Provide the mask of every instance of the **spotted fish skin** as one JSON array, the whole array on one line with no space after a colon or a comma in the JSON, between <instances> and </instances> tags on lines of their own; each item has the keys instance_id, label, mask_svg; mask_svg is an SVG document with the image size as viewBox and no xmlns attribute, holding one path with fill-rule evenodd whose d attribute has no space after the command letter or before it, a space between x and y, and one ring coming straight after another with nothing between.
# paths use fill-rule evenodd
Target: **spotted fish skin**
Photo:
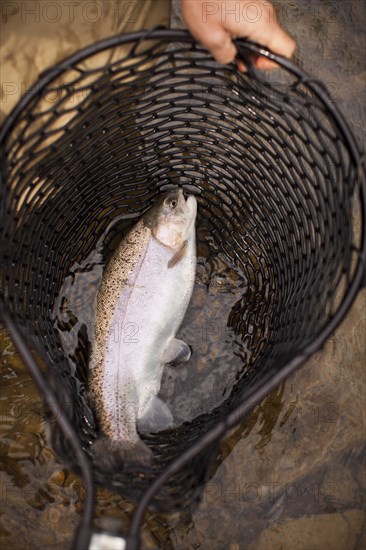
<instances>
[{"instance_id":1,"label":"spotted fish skin","mask_svg":"<svg viewBox=\"0 0 366 550\"><path fill-rule=\"evenodd\" d=\"M167 406L157 397L165 364L177 359L188 360L190 353L188 346L175 338L190 300L194 284L196 265L195 223L197 207L196 199L192 196L185 200L182 191L178 190L163 195L156 205L145 214L130 231L114 253L104 272L97 296L94 338L89 366L89 392L103 437L99 439L99 451L117 455L123 463L135 462L143 464L151 464L151 451L141 440L138 431L156 432L169 427L172 421L172 416Z\"/></svg>"}]
</instances>

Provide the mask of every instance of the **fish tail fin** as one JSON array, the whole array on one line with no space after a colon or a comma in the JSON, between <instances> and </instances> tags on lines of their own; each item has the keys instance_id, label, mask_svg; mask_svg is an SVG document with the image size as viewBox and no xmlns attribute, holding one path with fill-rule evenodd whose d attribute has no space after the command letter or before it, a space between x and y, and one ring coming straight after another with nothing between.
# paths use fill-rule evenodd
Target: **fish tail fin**
<instances>
[{"instance_id":1,"label":"fish tail fin","mask_svg":"<svg viewBox=\"0 0 366 550\"><path fill-rule=\"evenodd\" d=\"M132 442L115 441L105 436L100 436L93 444L91 449L94 463L103 470L112 471L129 471L133 472L140 471L147 471L151 468L153 456L150 448L139 438Z\"/></svg>"}]
</instances>

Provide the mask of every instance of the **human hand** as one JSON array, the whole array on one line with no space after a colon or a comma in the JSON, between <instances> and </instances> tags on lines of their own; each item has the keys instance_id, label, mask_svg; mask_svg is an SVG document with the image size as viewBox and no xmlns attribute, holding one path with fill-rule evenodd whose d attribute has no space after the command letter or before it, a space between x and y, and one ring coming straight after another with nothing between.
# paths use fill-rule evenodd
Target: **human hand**
<instances>
[{"instance_id":1,"label":"human hand","mask_svg":"<svg viewBox=\"0 0 366 550\"><path fill-rule=\"evenodd\" d=\"M224 64L232 62L236 56L237 52L233 39L241 37L256 42L285 57L291 57L295 49L295 42L282 28L278 23L273 5L267 0L227 0L223 1L191 0L181 0L181 10L184 21L194 37L200 42L207 47L217 61ZM254 66L260 69L267 69L276 68L277 64L264 57L251 59ZM240 70L245 70L244 64L239 61L238 66Z\"/></svg>"}]
</instances>

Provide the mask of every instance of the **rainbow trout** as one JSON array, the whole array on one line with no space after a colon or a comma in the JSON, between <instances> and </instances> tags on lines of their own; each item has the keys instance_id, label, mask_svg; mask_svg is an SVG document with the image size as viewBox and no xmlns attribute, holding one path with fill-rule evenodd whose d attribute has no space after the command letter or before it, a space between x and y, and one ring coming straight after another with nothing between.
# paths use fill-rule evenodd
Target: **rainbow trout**
<instances>
[{"instance_id":1,"label":"rainbow trout","mask_svg":"<svg viewBox=\"0 0 366 550\"><path fill-rule=\"evenodd\" d=\"M185 343L175 338L184 316L193 290L196 267L195 225L197 206L196 198L190 195L186 201L181 190L173 190L161 196L155 205L149 209L129 232L115 252L106 268L97 294L95 332L90 361L89 380L89 392L103 435L93 445L96 459L118 463L136 463L148 466L151 462L151 451L141 440L138 433L158 432L171 426L173 418L168 406L158 397L164 366L169 363L178 363L189 360L191 348Z\"/></svg>"}]
</instances>

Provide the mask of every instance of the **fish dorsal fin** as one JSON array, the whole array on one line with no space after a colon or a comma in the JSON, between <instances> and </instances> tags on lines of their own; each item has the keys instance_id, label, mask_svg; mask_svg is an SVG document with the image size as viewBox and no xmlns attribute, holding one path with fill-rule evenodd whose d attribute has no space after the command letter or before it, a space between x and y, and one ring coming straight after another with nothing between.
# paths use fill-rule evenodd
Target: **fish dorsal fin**
<instances>
[{"instance_id":1,"label":"fish dorsal fin","mask_svg":"<svg viewBox=\"0 0 366 550\"><path fill-rule=\"evenodd\" d=\"M184 257L187 247L188 243L188 240L184 240L182 244L174 255L169 261L168 264L168 268L171 268L178 264L180 260Z\"/></svg>"}]
</instances>

